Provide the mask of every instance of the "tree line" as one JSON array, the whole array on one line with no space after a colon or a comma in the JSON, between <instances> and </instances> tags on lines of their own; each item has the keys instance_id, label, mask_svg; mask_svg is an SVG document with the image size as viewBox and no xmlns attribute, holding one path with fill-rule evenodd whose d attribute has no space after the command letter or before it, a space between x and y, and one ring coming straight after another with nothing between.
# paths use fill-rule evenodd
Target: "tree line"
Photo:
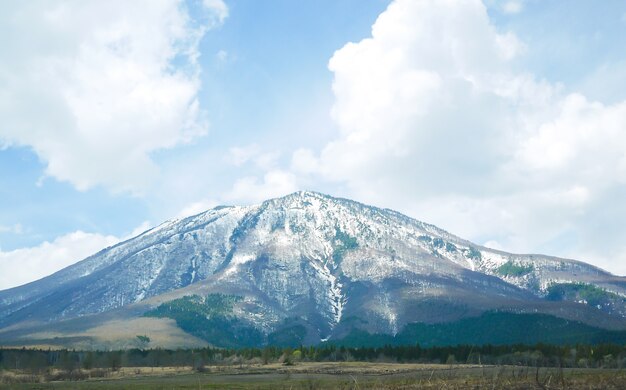
<instances>
[{"instance_id":1,"label":"tree line","mask_svg":"<svg viewBox=\"0 0 626 390\"><path fill-rule=\"evenodd\" d=\"M284 348L272 346L261 348L222 349L218 348L182 349L175 350L163 349L135 349L112 351L91 351L39 349L0 349L0 369L18 370L38 374L54 369L70 372L82 370L99 369L117 370L122 367L192 367L200 371L210 365L237 365L266 364L279 362L287 365L310 361L321 362L359 361L368 362L410 362L414 363L515 365L539 367L584 367L621 368L626 365L626 346L613 344L560 346L547 344L527 345L487 345L479 346L465 345L423 348L419 345L409 346L390 346L363 348L355 348L328 344L320 346L301 346L297 348Z\"/></svg>"}]
</instances>

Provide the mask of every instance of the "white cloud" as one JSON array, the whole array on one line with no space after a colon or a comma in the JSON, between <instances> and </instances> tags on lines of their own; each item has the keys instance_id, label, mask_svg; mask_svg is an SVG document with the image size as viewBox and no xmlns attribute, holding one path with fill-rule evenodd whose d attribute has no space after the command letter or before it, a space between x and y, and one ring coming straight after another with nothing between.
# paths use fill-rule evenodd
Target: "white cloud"
<instances>
[{"instance_id":1,"label":"white cloud","mask_svg":"<svg viewBox=\"0 0 626 390\"><path fill-rule=\"evenodd\" d=\"M51 242L46 241L36 246L16 249L9 251L0 251L0 290L22 285L40 279L88 257L105 248L137 236L153 227L149 221L144 221L129 233L120 237L77 231L60 236Z\"/></svg>"},{"instance_id":2,"label":"white cloud","mask_svg":"<svg viewBox=\"0 0 626 390\"><path fill-rule=\"evenodd\" d=\"M541 252L592 261L616 272L625 272L618 259L626 258L626 229L620 221L626 220L626 153L626 100L607 105L591 101L581 94L564 94L562 86L552 85L516 68L515 61L527 48L511 33L498 31L491 23L484 6L479 0L458 2L396 0L378 18L372 28L372 37L346 45L335 53L328 64L334 75L333 88L335 100L332 112L340 133L316 155L306 150L297 150L292 157L292 170L301 174L316 174L340 184L354 198L387 207L395 208L478 242L494 242L504 250L519 252Z\"/></svg>"},{"instance_id":3,"label":"white cloud","mask_svg":"<svg viewBox=\"0 0 626 390\"><path fill-rule=\"evenodd\" d=\"M257 177L249 176L240 179L235 182L232 189L223 197L227 200L233 202L254 203L259 202L267 199L281 196L295 191L298 189L296 177L293 173L282 170L271 170L264 174L261 181Z\"/></svg>"},{"instance_id":4,"label":"white cloud","mask_svg":"<svg viewBox=\"0 0 626 390\"><path fill-rule=\"evenodd\" d=\"M559 177L570 177L574 175L589 182L610 178L616 181L626 182L626 157L625 153L626 139L626 101L610 106L606 106L597 102L590 102L581 94L571 94L559 102L559 113L555 118L542 124L532 136L522 142L520 153L521 161L520 165Z\"/></svg>"},{"instance_id":5,"label":"white cloud","mask_svg":"<svg viewBox=\"0 0 626 390\"><path fill-rule=\"evenodd\" d=\"M4 40L0 60L0 137L1 143L29 146L46 165L46 174L72 184L81 190L102 184L115 191L129 191L137 193L144 191L159 171L151 156L152 152L185 143L207 132L207 121L198 104L197 95L199 89L198 44L207 29L220 24L229 13L222 0L206 1L205 16L193 21L182 1L148 1L76 2L71 4L45 1L6 4L0 17L0 35L12 38Z\"/></svg>"},{"instance_id":6,"label":"white cloud","mask_svg":"<svg viewBox=\"0 0 626 390\"><path fill-rule=\"evenodd\" d=\"M210 27L220 26L228 16L229 12L227 5L225 4L223 0L202 0L205 8L214 11L209 14L211 23Z\"/></svg>"},{"instance_id":7,"label":"white cloud","mask_svg":"<svg viewBox=\"0 0 626 390\"><path fill-rule=\"evenodd\" d=\"M35 247L18 249L4 252L0 250L0 290L21 285L41 278L77 262L89 256L106 247L119 242L119 238L77 231L57 238L51 242L45 242Z\"/></svg>"},{"instance_id":8,"label":"white cloud","mask_svg":"<svg viewBox=\"0 0 626 390\"><path fill-rule=\"evenodd\" d=\"M221 160L228 165L235 167L238 174L234 176L231 172L224 178L224 182L230 184L230 188L226 187L225 191L218 191L211 188L207 189L202 187L195 190L196 196L195 200L184 205L181 210L176 213L176 218L182 218L200 213L221 204L247 204L256 203L271 198L285 195L298 189L299 178L290 170L278 168L280 152L276 151L267 151L257 144L231 147ZM207 192L215 195L208 197L204 196Z\"/></svg>"},{"instance_id":9,"label":"white cloud","mask_svg":"<svg viewBox=\"0 0 626 390\"><path fill-rule=\"evenodd\" d=\"M515 121L516 110L507 94L532 106L538 104L526 99L526 89L538 90L530 79L508 77L508 64L520 46L513 34L499 34L490 24L484 6L478 1L454 3L435 1L395 1L377 20L372 29L372 38L348 44L334 54L328 65L334 76L333 89L336 100L332 113L340 128L341 137L327 145L320 156L321 170L330 178L349 181L353 188L374 187L390 188L395 193L399 192L396 184L405 180L408 187L413 187L415 178L428 182L432 191L447 188L464 188L476 186L467 180L467 169L481 173L495 169L490 162L501 157L501 148L511 141L508 134L502 132L502 124ZM458 168L463 163L468 163L462 173Z\"/></svg>"},{"instance_id":10,"label":"white cloud","mask_svg":"<svg viewBox=\"0 0 626 390\"><path fill-rule=\"evenodd\" d=\"M523 3L520 1L514 0L510 0L512 1L507 1L502 5L502 9L504 13L509 14L516 14L522 11L523 7Z\"/></svg>"}]
</instances>

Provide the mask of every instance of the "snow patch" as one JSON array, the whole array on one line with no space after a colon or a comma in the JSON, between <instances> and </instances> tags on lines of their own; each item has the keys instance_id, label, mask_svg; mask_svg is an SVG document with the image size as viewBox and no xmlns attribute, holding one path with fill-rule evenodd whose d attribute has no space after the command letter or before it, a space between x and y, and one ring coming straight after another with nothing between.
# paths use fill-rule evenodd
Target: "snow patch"
<instances>
[{"instance_id":1,"label":"snow patch","mask_svg":"<svg viewBox=\"0 0 626 390\"><path fill-rule=\"evenodd\" d=\"M346 303L346 299L341 292L342 284L338 281L337 277L332 274L329 269L326 262L322 263L321 261L312 261L312 265L321 277L324 280L329 284L328 297L329 303L330 303L333 315L333 327L339 323L341 319L344 307Z\"/></svg>"}]
</instances>

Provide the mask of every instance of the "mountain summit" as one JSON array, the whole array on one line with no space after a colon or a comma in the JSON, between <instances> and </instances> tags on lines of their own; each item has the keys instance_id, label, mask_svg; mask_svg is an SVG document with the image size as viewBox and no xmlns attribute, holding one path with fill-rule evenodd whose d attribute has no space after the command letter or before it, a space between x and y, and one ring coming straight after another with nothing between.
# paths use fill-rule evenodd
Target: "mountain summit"
<instances>
[{"instance_id":1,"label":"mountain summit","mask_svg":"<svg viewBox=\"0 0 626 390\"><path fill-rule=\"evenodd\" d=\"M517 255L482 247L430 225L395 212L313 192L298 192L251 206L221 206L187 218L169 221L38 281L0 292L0 340L9 344L56 344L93 347L131 346L136 334L149 334L155 345L182 346L208 343L216 345L261 345L287 336L299 343L316 343L326 339L339 340L357 331L395 336L411 323L448 323L494 311L509 313L541 313L594 327L616 330L626 330L626 280L582 262L539 255Z\"/></svg>"}]
</instances>

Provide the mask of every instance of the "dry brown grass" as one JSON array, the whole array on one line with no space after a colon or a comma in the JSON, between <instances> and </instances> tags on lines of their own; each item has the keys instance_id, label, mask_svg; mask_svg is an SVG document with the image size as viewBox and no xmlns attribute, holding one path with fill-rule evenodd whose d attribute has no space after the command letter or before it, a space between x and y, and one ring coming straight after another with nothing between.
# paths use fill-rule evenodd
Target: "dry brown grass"
<instances>
[{"instance_id":1,"label":"dry brown grass","mask_svg":"<svg viewBox=\"0 0 626 390\"><path fill-rule=\"evenodd\" d=\"M88 370L76 370L71 373L55 370L39 375L32 375L16 371L0 371L0 388L7 384L12 388L21 389L32 388L33 383L38 388L64 388L72 383L71 388L82 389L110 389L114 388L139 389L165 388L172 389L218 389L225 388L248 389L405 389L475 389L480 390L511 389L516 390L527 389L550 390L581 389L589 390L612 389L626 389L626 372L620 370L543 368L539 370L529 367L415 364L371 363L299 363L293 366L284 366L279 364L261 365L237 365L207 366L201 374L188 367L166 367L162 368L142 367L126 367L116 371L98 369Z\"/></svg>"},{"instance_id":2,"label":"dry brown grass","mask_svg":"<svg viewBox=\"0 0 626 390\"><path fill-rule=\"evenodd\" d=\"M208 344L204 341L186 333L179 328L174 320L165 318L156 318L141 317L125 320L114 320L105 322L99 326L78 332L68 332L48 331L32 333L25 336L25 340L58 340L59 344L35 344L21 345L17 340L6 347L20 348L24 346L28 348L56 349L63 348L70 348L91 350L100 349L125 349L144 346L138 343L136 335L148 335L150 339L149 347L169 349L206 347ZM72 338L81 338L81 341L73 341Z\"/></svg>"}]
</instances>

